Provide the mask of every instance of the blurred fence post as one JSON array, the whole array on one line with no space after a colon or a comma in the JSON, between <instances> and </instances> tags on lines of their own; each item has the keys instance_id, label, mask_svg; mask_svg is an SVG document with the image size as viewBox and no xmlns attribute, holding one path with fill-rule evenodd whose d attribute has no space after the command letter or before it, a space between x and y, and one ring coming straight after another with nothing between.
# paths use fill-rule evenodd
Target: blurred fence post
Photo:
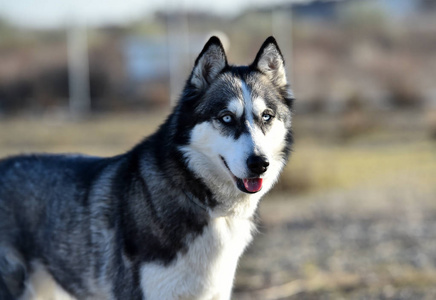
<instances>
[{"instance_id":1,"label":"blurred fence post","mask_svg":"<svg viewBox=\"0 0 436 300\"><path fill-rule=\"evenodd\" d=\"M167 1L173 7L177 7L178 9L168 12L166 16L167 36L168 58L169 81L170 91L170 104L173 105L176 103L181 92L185 81L187 69L190 64L190 48L189 41L190 43L189 26L186 11L186 7L184 6L184 2Z\"/></svg>"},{"instance_id":2,"label":"blurred fence post","mask_svg":"<svg viewBox=\"0 0 436 300\"><path fill-rule=\"evenodd\" d=\"M279 44L286 61L287 76L289 81L292 82L293 75L292 72L293 67L292 60L292 6L288 9L277 7L273 8L271 12L272 14L272 31L273 35L277 38Z\"/></svg>"},{"instance_id":3,"label":"blurred fence post","mask_svg":"<svg viewBox=\"0 0 436 300\"><path fill-rule=\"evenodd\" d=\"M88 114L91 109L90 89L89 82L89 68L87 40L86 27L76 22L72 22L72 23L68 30L68 58L69 92L69 108L72 116L82 116Z\"/></svg>"}]
</instances>

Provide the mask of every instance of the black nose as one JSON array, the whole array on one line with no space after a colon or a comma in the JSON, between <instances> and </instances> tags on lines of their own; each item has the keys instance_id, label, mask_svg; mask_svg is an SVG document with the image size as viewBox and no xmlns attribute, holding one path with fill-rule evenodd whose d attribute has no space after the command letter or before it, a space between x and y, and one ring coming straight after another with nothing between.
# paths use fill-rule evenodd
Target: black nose
<instances>
[{"instance_id":1,"label":"black nose","mask_svg":"<svg viewBox=\"0 0 436 300\"><path fill-rule=\"evenodd\" d=\"M252 155L248 157L247 161L247 165L250 171L258 175L262 174L262 173L266 172L267 169L269 165L269 162L266 156L262 156Z\"/></svg>"}]
</instances>

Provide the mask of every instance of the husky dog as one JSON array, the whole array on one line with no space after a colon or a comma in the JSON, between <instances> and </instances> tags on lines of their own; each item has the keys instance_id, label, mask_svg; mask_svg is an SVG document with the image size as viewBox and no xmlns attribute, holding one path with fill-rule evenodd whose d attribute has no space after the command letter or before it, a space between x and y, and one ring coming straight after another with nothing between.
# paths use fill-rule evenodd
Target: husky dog
<instances>
[{"instance_id":1,"label":"husky dog","mask_svg":"<svg viewBox=\"0 0 436 300\"><path fill-rule=\"evenodd\" d=\"M147 299L151 300L184 299L230 299L234 275L239 257L252 238L254 213L260 199L275 183L288 158L292 142L291 123L291 107L293 99L286 77L283 58L274 38L270 36L261 47L253 63L248 66L229 66L221 41L216 37L211 37L197 59L178 103L173 112L155 133L126 153L118 156L106 158L76 155L27 155L8 158L0 161L0 299L60 299L61 295L77 299ZM40 284L46 282L43 289Z\"/></svg>"}]
</instances>

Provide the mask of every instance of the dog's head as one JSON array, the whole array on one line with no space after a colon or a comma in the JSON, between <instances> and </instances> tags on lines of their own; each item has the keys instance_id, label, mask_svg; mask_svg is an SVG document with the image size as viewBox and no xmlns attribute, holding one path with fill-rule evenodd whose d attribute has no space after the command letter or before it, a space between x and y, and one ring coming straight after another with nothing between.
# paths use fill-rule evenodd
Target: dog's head
<instances>
[{"instance_id":1,"label":"dog's head","mask_svg":"<svg viewBox=\"0 0 436 300\"><path fill-rule=\"evenodd\" d=\"M248 66L229 66L222 44L218 38L212 37L206 44L196 61L192 72L187 82L179 109L180 118L184 120L185 126L189 127L189 135L182 150L188 161L189 168L207 184L214 192L218 191L228 195L237 193L254 194L263 194L271 188L287 160L292 142L291 123L291 109L293 98L286 77L283 57L274 38L270 37L264 42L252 64Z\"/></svg>"}]
</instances>

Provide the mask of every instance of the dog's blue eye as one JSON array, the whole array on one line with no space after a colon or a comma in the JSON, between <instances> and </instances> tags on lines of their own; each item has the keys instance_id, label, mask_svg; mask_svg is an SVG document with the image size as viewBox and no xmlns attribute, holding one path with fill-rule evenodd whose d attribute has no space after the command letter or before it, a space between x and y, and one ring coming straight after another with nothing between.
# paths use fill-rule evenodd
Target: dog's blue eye
<instances>
[{"instance_id":1,"label":"dog's blue eye","mask_svg":"<svg viewBox=\"0 0 436 300\"><path fill-rule=\"evenodd\" d=\"M265 122L269 122L272 118L272 116L270 114L264 113L262 116L263 121Z\"/></svg>"},{"instance_id":2,"label":"dog's blue eye","mask_svg":"<svg viewBox=\"0 0 436 300\"><path fill-rule=\"evenodd\" d=\"M231 115L223 115L225 116L221 117L221 121L224 123L230 123L234 120L233 119Z\"/></svg>"}]
</instances>

